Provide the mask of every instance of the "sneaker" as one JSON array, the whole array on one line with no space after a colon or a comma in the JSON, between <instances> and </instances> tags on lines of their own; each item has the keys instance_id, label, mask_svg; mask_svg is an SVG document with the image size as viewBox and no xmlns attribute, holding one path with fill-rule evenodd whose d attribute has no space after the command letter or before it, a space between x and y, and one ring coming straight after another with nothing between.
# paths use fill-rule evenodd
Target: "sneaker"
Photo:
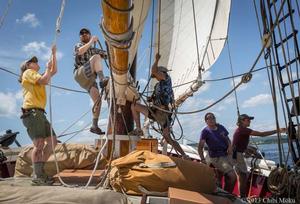
<instances>
[{"instance_id":1,"label":"sneaker","mask_svg":"<svg viewBox=\"0 0 300 204\"><path fill-rule=\"evenodd\" d=\"M99 128L100 127L95 127L93 126L90 128L90 132L100 135L102 135L106 133Z\"/></svg>"},{"instance_id":2,"label":"sneaker","mask_svg":"<svg viewBox=\"0 0 300 204\"><path fill-rule=\"evenodd\" d=\"M143 136L144 135L142 130L137 128L135 129L127 134L130 134L128 135L137 136Z\"/></svg>"},{"instance_id":3,"label":"sneaker","mask_svg":"<svg viewBox=\"0 0 300 204\"><path fill-rule=\"evenodd\" d=\"M101 89L105 88L107 86L109 79L108 77L104 77L104 78L100 80L99 85Z\"/></svg>"}]
</instances>

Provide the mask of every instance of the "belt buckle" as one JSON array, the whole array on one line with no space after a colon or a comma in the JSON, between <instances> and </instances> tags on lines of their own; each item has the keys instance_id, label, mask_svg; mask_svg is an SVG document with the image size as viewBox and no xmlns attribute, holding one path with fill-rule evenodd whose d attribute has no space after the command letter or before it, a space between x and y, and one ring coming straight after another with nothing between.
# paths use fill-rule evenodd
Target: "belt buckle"
<instances>
[{"instance_id":1,"label":"belt buckle","mask_svg":"<svg viewBox=\"0 0 300 204\"><path fill-rule=\"evenodd\" d=\"M35 108L31 109L30 112L34 115L32 116L36 116L37 112Z\"/></svg>"}]
</instances>

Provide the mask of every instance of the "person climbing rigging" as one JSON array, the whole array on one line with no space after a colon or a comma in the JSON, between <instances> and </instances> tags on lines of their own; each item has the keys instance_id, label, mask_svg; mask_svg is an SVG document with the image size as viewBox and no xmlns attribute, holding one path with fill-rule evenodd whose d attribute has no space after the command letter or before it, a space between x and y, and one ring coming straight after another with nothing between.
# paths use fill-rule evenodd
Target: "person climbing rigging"
<instances>
[{"instance_id":1,"label":"person climbing rigging","mask_svg":"<svg viewBox=\"0 0 300 204\"><path fill-rule=\"evenodd\" d=\"M104 76L103 71L102 65L101 63L102 59L107 57L106 52L102 50L95 47L95 45L98 41L98 36L91 36L90 30L86 28L82 28L79 33L80 37L80 42L75 45L75 61L74 65L75 67L73 72L75 80L77 81L80 86L88 92L94 104L93 118L92 125L90 129L91 132L97 134L105 134L105 132L101 130L98 126L98 122L100 114L101 104L101 97L99 93L98 86L96 82L96 77L99 76L99 85L102 90L108 83L109 78Z\"/></svg>"},{"instance_id":2,"label":"person climbing rigging","mask_svg":"<svg viewBox=\"0 0 300 204\"><path fill-rule=\"evenodd\" d=\"M140 113L141 113L150 119L155 120L160 126L162 130L162 135L165 140L168 144L172 145L174 149L184 157L188 157L182 149L178 142L171 138L171 127L172 117L171 119L172 114L163 111L154 107L156 106L162 109L169 111L171 110L170 106L174 103L174 96L172 88L172 83L171 78L168 74L168 69L162 66L158 66L158 62L160 58L160 54L156 54L156 59L151 69L151 77L157 79L158 81L154 88L154 92L148 101L152 102L154 106L151 106L149 110L147 106L137 103L132 103L131 108L134 120L137 128L128 134L134 135L143 136L143 132L141 128Z\"/></svg>"},{"instance_id":3,"label":"person climbing rigging","mask_svg":"<svg viewBox=\"0 0 300 204\"><path fill-rule=\"evenodd\" d=\"M51 77L57 72L56 51L56 46L54 45L51 50L52 52L51 59L48 61L46 70L44 74L39 74L40 67L38 64L38 58L34 56L25 61L21 65L21 72L19 81L22 85L23 97L22 114L21 118L23 123L27 130L27 132L33 142L32 158L33 170L33 174L32 185L48 185L54 182L45 173L44 168L45 164L52 152L52 141L54 148L57 143L56 134L52 128L52 138L51 135L51 126L45 115L46 97L46 91L45 87L49 82Z\"/></svg>"}]
</instances>

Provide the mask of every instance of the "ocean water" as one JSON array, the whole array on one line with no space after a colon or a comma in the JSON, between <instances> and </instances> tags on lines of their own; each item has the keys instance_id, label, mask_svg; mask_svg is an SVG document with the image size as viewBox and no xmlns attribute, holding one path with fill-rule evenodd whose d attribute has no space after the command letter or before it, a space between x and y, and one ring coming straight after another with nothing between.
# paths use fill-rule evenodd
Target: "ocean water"
<instances>
[{"instance_id":1,"label":"ocean water","mask_svg":"<svg viewBox=\"0 0 300 204\"><path fill-rule=\"evenodd\" d=\"M279 163L280 159L279 158L278 144L274 143L270 144L259 144L258 147L261 152L264 152L265 156L265 159L270 160L272 160L276 162L277 163ZM283 145L283 150L286 156L287 156L288 152L288 145L289 144L285 143ZM293 163L292 159L291 154L289 154L288 161L287 165L292 165ZM283 160L284 161L285 161L284 157Z\"/></svg>"}]
</instances>

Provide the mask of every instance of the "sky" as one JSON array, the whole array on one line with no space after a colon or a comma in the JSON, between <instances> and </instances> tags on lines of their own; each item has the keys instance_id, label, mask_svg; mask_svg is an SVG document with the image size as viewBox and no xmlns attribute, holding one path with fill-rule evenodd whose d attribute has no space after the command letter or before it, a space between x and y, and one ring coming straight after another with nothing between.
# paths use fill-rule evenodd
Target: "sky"
<instances>
[{"instance_id":1,"label":"sky","mask_svg":"<svg viewBox=\"0 0 300 204\"><path fill-rule=\"evenodd\" d=\"M0 29L0 67L6 68L15 73L19 73L19 66L24 59L33 54L38 57L42 72L48 59L51 45L54 39L56 18L59 14L61 1L45 0L41 1L35 0L14 0ZM52 84L78 90L82 90L73 78L73 47L79 41L79 28L86 27L104 43L103 36L98 26L102 17L100 1L93 0L85 1L73 0L66 2L65 12L62 21L61 33L57 39L58 61L58 73L52 78ZM228 36L234 75L246 72L250 69L261 48L261 43L252 0L232 0ZM275 122L272 102L266 69L255 73L251 81L238 89L237 93L240 112L255 116L250 128L257 130L275 130ZM16 77L0 70L0 135L8 129L19 132L18 141L23 145L32 143L20 118L20 108L22 104L22 96L21 87ZM68 127L91 108L92 103L87 94L70 92L52 88L52 98L53 124L56 134L60 134ZM190 98L180 107L178 111L191 111L203 108L220 98L233 87L231 79L218 82L207 82L194 96ZM215 113L218 122L227 128L231 138L236 126L237 113L234 95L231 95L208 111ZM204 118L206 111L190 115L179 115L179 119L183 129L184 138L189 142L198 142L201 131L205 125ZM205 75L205 79L214 79L231 76L228 47L225 46L219 58L209 71ZM138 52L137 68L148 67L149 57L146 48L149 47L151 26L151 18L147 18L143 35L140 43L141 47ZM92 143L97 135L84 131L72 138L69 142ZM76 131L83 128L90 123L92 113L88 113L85 117L81 118L68 132ZM108 116L106 103L103 103L100 125L106 125ZM137 78L143 88L147 78L143 69L138 69ZM8 0L0 0L0 16L3 16ZM180 132L179 125L175 124L173 129L176 134ZM259 68L265 66L261 59L255 67ZM49 120L49 101L46 110ZM62 141L68 140L69 136L65 136ZM108 75L108 68L103 71ZM237 83L241 78L235 78ZM281 121L281 126L285 125ZM279 120L282 121L282 115Z\"/></svg>"}]
</instances>

